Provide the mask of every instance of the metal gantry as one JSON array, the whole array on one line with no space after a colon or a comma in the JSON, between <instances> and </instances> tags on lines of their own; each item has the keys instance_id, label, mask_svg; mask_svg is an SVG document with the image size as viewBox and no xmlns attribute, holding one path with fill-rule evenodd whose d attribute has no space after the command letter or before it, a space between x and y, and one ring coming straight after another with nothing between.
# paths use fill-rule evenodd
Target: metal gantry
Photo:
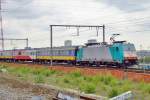
<instances>
[{"instance_id":1,"label":"metal gantry","mask_svg":"<svg viewBox=\"0 0 150 100\"><path fill-rule=\"evenodd\" d=\"M26 41L26 47L28 47L29 43L27 42L29 42L28 38L22 38L24 39L18 38L2 38L4 39L0 38L0 40L13 41L13 40L18 41Z\"/></svg>"},{"instance_id":2,"label":"metal gantry","mask_svg":"<svg viewBox=\"0 0 150 100\"><path fill-rule=\"evenodd\" d=\"M78 30L82 27L88 27L90 29L91 28L95 28L97 33L97 37L98 35L98 30L101 28L103 28L103 43L105 44L106 43L105 40L105 25L100 25L102 26L96 25L50 25L50 48L51 58L51 62L50 63L52 67L53 63L53 27L67 27L65 28L69 27L70 29L70 27L77 28L77 36L79 36L80 31Z\"/></svg>"}]
</instances>

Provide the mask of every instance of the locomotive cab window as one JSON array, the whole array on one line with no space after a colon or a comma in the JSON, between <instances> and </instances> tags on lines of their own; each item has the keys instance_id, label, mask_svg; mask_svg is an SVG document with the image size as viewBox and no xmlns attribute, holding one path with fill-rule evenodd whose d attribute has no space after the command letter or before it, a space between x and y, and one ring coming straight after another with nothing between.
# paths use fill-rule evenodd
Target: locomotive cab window
<instances>
[{"instance_id":1,"label":"locomotive cab window","mask_svg":"<svg viewBox=\"0 0 150 100\"><path fill-rule=\"evenodd\" d=\"M116 51L119 51L119 47L116 47Z\"/></svg>"},{"instance_id":2,"label":"locomotive cab window","mask_svg":"<svg viewBox=\"0 0 150 100\"><path fill-rule=\"evenodd\" d=\"M130 47L128 47L128 51L130 51Z\"/></svg>"}]
</instances>

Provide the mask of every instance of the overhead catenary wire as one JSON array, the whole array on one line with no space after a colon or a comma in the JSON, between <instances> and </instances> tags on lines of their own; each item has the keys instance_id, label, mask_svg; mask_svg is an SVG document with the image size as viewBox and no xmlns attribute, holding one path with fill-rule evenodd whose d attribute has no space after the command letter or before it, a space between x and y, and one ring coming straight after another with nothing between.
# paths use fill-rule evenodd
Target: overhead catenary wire
<instances>
[{"instance_id":1,"label":"overhead catenary wire","mask_svg":"<svg viewBox=\"0 0 150 100\"><path fill-rule=\"evenodd\" d=\"M146 33L144 32L150 32L150 30L133 30L135 31L129 30L131 31L123 30L112 30L109 32L113 33L117 33L115 32L122 33L128 33L126 32L131 33L144 33L142 32Z\"/></svg>"},{"instance_id":2,"label":"overhead catenary wire","mask_svg":"<svg viewBox=\"0 0 150 100\"><path fill-rule=\"evenodd\" d=\"M99 27L96 27L96 28L92 28L91 27L87 29L84 29L83 31L81 27L79 33L82 33L82 34L80 34L80 36L83 35L85 36L85 33L87 35L87 32L88 32L92 34L92 33L95 33L96 30L96 35L92 35L92 36L97 36L98 37L100 32L100 28ZM72 36L79 36L79 34L77 34L76 30L74 30L74 31L72 30L73 32L64 32L69 34L62 34L63 35L55 36L56 38L60 38L64 36L69 36L69 37L72 37ZM54 31L56 33L56 30ZM66 29L65 31L67 31ZM90 32L89 31L90 31ZM70 34L70 35L69 35Z\"/></svg>"}]
</instances>

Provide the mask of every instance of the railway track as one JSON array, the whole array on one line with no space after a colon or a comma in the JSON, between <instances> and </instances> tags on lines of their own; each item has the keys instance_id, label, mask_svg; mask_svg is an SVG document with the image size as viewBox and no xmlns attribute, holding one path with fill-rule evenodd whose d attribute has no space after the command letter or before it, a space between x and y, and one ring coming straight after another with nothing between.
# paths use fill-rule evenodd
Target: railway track
<instances>
[{"instance_id":1,"label":"railway track","mask_svg":"<svg viewBox=\"0 0 150 100\"><path fill-rule=\"evenodd\" d=\"M141 73L150 74L150 70L139 69L133 68L119 68L111 67L105 66L107 67L85 67L85 68L98 69L102 69L115 70L120 70L126 72L132 72ZM79 68L80 68L80 67L79 66Z\"/></svg>"},{"instance_id":2,"label":"railway track","mask_svg":"<svg viewBox=\"0 0 150 100\"><path fill-rule=\"evenodd\" d=\"M85 66L81 65L83 66L79 65L70 65L63 63L58 64L60 63L54 63L53 66L56 67L56 66L59 67L59 66L64 67L69 67L84 68L95 69L99 69L114 70L118 70L126 72L133 72L146 74L150 74L150 69L148 70L143 69L133 68L132 67L128 68L127 67L125 68L118 68L115 66L111 66L105 65L97 66L99 67L92 65L94 66ZM50 66L50 64L46 63L48 64L44 63L40 63L26 62L14 62L17 64L22 64L35 65L39 65ZM15 63L13 62L4 62L7 63ZM2 62L1 60L0 62Z\"/></svg>"},{"instance_id":3,"label":"railway track","mask_svg":"<svg viewBox=\"0 0 150 100\"><path fill-rule=\"evenodd\" d=\"M84 68L97 69L102 69L115 70L120 70L126 72L130 72L143 73L150 74L150 69L148 70L141 69L137 68L131 68L133 67L127 68L122 68L124 67L120 68L117 68L117 66L113 66L103 65L96 67L98 66L84 66L76 65L78 66L72 65L63 65L64 67L71 67ZM62 66L62 65L63 64L57 64L53 66L59 66L57 65Z\"/></svg>"}]
</instances>

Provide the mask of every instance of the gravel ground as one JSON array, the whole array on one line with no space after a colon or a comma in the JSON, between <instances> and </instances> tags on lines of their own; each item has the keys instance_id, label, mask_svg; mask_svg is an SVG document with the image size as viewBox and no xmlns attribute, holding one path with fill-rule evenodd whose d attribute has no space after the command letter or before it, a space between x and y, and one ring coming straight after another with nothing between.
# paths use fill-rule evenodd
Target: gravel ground
<instances>
[{"instance_id":1,"label":"gravel ground","mask_svg":"<svg viewBox=\"0 0 150 100\"><path fill-rule=\"evenodd\" d=\"M4 74L0 73L0 100L51 100L53 96L54 97L55 96L57 92L56 91L52 89L52 90L40 87L41 86L36 85L32 85L28 83L19 81L15 79L11 76Z\"/></svg>"},{"instance_id":2,"label":"gravel ground","mask_svg":"<svg viewBox=\"0 0 150 100\"><path fill-rule=\"evenodd\" d=\"M72 96L70 97L78 98L79 95L81 95L79 92L71 89L63 90L57 87L44 84L32 84L25 81L21 81L16 79L16 77L9 75L11 74L1 73L0 71L0 100L52 100L52 98L56 96L58 92L59 91L60 91L66 94ZM104 100L105 97L98 96L94 95L91 95L81 94L88 97L98 98L100 98L96 100L102 100L100 99Z\"/></svg>"},{"instance_id":3,"label":"gravel ground","mask_svg":"<svg viewBox=\"0 0 150 100\"><path fill-rule=\"evenodd\" d=\"M0 87L0 100L32 100L32 93L27 92L29 91L19 90L13 89L9 87L4 87L2 84Z\"/></svg>"}]
</instances>

